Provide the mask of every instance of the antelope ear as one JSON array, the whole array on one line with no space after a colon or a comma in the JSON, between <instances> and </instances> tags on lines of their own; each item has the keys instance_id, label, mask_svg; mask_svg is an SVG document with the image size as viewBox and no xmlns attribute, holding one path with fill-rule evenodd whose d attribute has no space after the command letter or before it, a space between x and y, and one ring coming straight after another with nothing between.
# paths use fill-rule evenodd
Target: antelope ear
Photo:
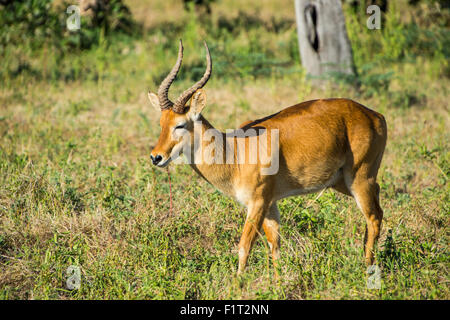
<instances>
[{"instance_id":1,"label":"antelope ear","mask_svg":"<svg viewBox=\"0 0 450 320\"><path fill-rule=\"evenodd\" d=\"M157 95L149 91L148 93L148 97L152 105L157 111L161 111L161 109L159 103L159 99Z\"/></svg>"},{"instance_id":2,"label":"antelope ear","mask_svg":"<svg viewBox=\"0 0 450 320\"><path fill-rule=\"evenodd\" d=\"M191 99L190 108L188 112L190 117L194 120L197 120L206 104L206 93L202 89L198 89L193 95Z\"/></svg>"}]
</instances>

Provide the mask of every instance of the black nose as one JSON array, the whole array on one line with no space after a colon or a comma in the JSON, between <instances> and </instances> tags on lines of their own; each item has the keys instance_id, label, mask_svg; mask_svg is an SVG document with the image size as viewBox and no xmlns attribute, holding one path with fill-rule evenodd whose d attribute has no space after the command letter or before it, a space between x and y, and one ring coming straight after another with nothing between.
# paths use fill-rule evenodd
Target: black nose
<instances>
[{"instance_id":1,"label":"black nose","mask_svg":"<svg viewBox=\"0 0 450 320\"><path fill-rule=\"evenodd\" d=\"M157 157L153 157L153 155L150 156L151 159L153 164L156 165L162 160L162 156L160 155L155 156Z\"/></svg>"}]
</instances>

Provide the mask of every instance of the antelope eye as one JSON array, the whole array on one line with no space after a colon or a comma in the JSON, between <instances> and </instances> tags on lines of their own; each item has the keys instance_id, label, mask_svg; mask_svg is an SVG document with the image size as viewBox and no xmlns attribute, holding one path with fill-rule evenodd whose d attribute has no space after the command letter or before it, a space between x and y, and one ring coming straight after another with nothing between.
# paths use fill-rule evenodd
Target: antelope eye
<instances>
[{"instance_id":1,"label":"antelope eye","mask_svg":"<svg viewBox=\"0 0 450 320\"><path fill-rule=\"evenodd\" d=\"M175 127L175 129L181 129L185 128L186 124L185 122L184 124L180 124Z\"/></svg>"}]
</instances>

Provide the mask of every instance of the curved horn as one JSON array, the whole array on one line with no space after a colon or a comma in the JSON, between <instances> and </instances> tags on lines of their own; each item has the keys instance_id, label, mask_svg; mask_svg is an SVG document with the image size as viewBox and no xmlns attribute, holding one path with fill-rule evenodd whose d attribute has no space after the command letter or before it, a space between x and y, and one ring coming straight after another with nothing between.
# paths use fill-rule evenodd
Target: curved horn
<instances>
[{"instance_id":1,"label":"curved horn","mask_svg":"<svg viewBox=\"0 0 450 320\"><path fill-rule=\"evenodd\" d=\"M162 82L158 90L158 97L161 109L168 109L173 106L173 102L169 100L168 93L169 89L171 85L175 79L179 70L180 69L183 57L183 48L182 41L180 38L179 44L179 48L178 57L176 62L174 66L170 72Z\"/></svg>"},{"instance_id":2,"label":"curved horn","mask_svg":"<svg viewBox=\"0 0 450 320\"><path fill-rule=\"evenodd\" d=\"M212 60L210 54L209 49L205 41L204 43L206 50L206 59L207 63L206 70L202 78L190 88L184 91L179 97L176 101L173 107L172 111L179 113L184 113L184 109L187 102L196 91L204 86L210 78L212 70Z\"/></svg>"}]
</instances>

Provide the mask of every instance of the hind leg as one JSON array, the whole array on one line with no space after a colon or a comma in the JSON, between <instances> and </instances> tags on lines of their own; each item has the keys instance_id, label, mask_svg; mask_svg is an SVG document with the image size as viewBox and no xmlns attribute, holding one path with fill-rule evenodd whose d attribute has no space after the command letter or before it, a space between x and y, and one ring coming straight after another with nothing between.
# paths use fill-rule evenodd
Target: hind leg
<instances>
[{"instance_id":1,"label":"hind leg","mask_svg":"<svg viewBox=\"0 0 450 320\"><path fill-rule=\"evenodd\" d=\"M349 188L343 178L339 180L333 185L333 189L347 195L354 197L361 211L364 213L367 223L365 231L364 247L366 264L373 265L374 255L374 247L380 231L382 217L383 213L379 205L379 186L375 183L374 187L370 185L369 180L362 177L355 182L349 183Z\"/></svg>"},{"instance_id":2,"label":"hind leg","mask_svg":"<svg viewBox=\"0 0 450 320\"><path fill-rule=\"evenodd\" d=\"M379 204L379 186L373 177L367 178L362 175L357 174L351 185L350 189L360 210L363 212L366 220L365 245L364 243L365 259L367 265L372 265L374 262L374 247L380 233L382 220L383 216L383 212Z\"/></svg>"}]
</instances>

